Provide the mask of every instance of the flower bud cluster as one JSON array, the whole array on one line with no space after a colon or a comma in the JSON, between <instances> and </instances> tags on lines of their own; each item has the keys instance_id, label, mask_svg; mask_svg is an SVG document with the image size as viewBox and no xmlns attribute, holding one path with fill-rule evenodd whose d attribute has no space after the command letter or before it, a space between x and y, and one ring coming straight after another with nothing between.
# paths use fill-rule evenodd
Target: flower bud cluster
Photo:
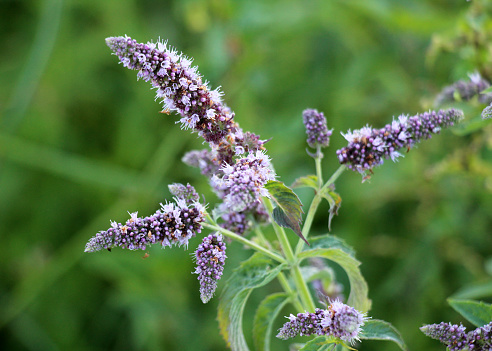
<instances>
[{"instance_id":1,"label":"flower bud cluster","mask_svg":"<svg viewBox=\"0 0 492 351\"><path fill-rule=\"evenodd\" d=\"M327 124L326 119L323 113L318 111L314 109L307 109L303 111L303 121L306 129L307 137L308 135L307 141L308 145L314 148L318 145L322 147L328 147L331 135L333 130L327 130Z\"/></svg>"},{"instance_id":2,"label":"flower bud cluster","mask_svg":"<svg viewBox=\"0 0 492 351\"><path fill-rule=\"evenodd\" d=\"M397 151L404 147L409 149L422 140L429 139L435 134L439 133L442 128L451 126L463 119L463 112L455 109L449 109L447 110L431 111L419 114L411 117L403 115L399 116L398 119L380 129L376 129L366 126L359 130L349 131L345 134L342 134L348 142L348 146L336 151L340 163L346 165L349 169L359 172L364 175L369 170L384 163L384 159L390 158L395 162L402 155Z\"/></svg>"},{"instance_id":3,"label":"flower bud cluster","mask_svg":"<svg viewBox=\"0 0 492 351\"><path fill-rule=\"evenodd\" d=\"M139 249L145 250L148 245L159 243L164 247L176 245L179 246L187 246L190 239L200 233L204 219L204 208L200 203L196 202L188 205L184 199L176 199L176 203L171 203L161 204L161 208L152 215L144 218L138 217L136 212L131 214L130 219L124 224L111 222L111 226L108 230L99 232L93 237L89 241L86 245L85 252L93 252L105 249L109 250L114 247L120 247L124 249L135 250Z\"/></svg>"},{"instance_id":4,"label":"flower bud cluster","mask_svg":"<svg viewBox=\"0 0 492 351\"><path fill-rule=\"evenodd\" d=\"M291 314L289 318L289 322L285 323L279 331L277 337L285 340L300 335L325 335L335 337L352 344L359 339L361 328L367 319L364 315L355 309L335 299L326 310L317 308L314 313L299 313L295 316Z\"/></svg>"},{"instance_id":5,"label":"flower bud cluster","mask_svg":"<svg viewBox=\"0 0 492 351\"><path fill-rule=\"evenodd\" d=\"M442 322L438 324L425 325L419 329L426 335L432 338L440 341L447 347L449 351L488 351L492 350L492 322L467 333L465 333L466 329L465 326Z\"/></svg>"},{"instance_id":6,"label":"flower bud cluster","mask_svg":"<svg viewBox=\"0 0 492 351\"><path fill-rule=\"evenodd\" d=\"M461 80L451 85L444 88L437 97L435 104L439 106L446 102L450 102L458 100L467 101L478 95L478 101L481 103L488 104L492 103L492 93L481 94L481 92L489 87L490 83L486 80L478 73L469 74L470 81Z\"/></svg>"},{"instance_id":7,"label":"flower bud cluster","mask_svg":"<svg viewBox=\"0 0 492 351\"><path fill-rule=\"evenodd\" d=\"M119 58L124 67L138 71L138 77L150 82L157 91L156 98L163 99L165 112L175 111L182 116L180 121L185 129L193 129L209 143L218 144L225 141L226 137L234 138L237 125L233 120L234 114L222 101L222 93L219 89L210 90L207 82L203 82L196 66L191 66L192 60L179 53L173 48L168 47L166 42L148 43L138 43L135 39L125 36L107 38L106 42L109 47Z\"/></svg>"},{"instance_id":8,"label":"flower bud cluster","mask_svg":"<svg viewBox=\"0 0 492 351\"><path fill-rule=\"evenodd\" d=\"M200 283L200 292L202 303L207 303L213 296L217 286L217 281L222 277L226 257L227 257L225 253L226 247L221 235L217 233L206 236L195 252L195 257L197 266L195 270L194 274L198 274L198 279Z\"/></svg>"}]
</instances>

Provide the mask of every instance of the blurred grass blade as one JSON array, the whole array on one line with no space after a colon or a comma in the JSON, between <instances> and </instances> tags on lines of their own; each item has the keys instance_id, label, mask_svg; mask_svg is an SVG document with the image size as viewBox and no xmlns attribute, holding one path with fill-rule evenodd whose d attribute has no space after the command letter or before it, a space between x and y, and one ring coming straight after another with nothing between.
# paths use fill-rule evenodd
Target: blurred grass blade
<instances>
[{"instance_id":1,"label":"blurred grass blade","mask_svg":"<svg viewBox=\"0 0 492 351\"><path fill-rule=\"evenodd\" d=\"M73 181L77 181L81 183L95 184L104 188L114 188L119 189L127 187L131 185L128 189L134 192L146 194L154 194L156 190L149 186L148 176L142 176L135 170L115 166L111 164L89 159L46 146L42 146L16 137L0 133L0 158L4 158L30 168L40 169L54 175L58 175ZM161 194L166 192L168 188L162 187L157 190Z\"/></svg>"},{"instance_id":2,"label":"blurred grass blade","mask_svg":"<svg viewBox=\"0 0 492 351\"><path fill-rule=\"evenodd\" d=\"M15 85L8 105L3 115L3 121L1 121L2 129L12 133L17 129L29 106L52 52L57 37L62 11L62 0L45 0L44 5L34 41L24 67Z\"/></svg>"}]
</instances>

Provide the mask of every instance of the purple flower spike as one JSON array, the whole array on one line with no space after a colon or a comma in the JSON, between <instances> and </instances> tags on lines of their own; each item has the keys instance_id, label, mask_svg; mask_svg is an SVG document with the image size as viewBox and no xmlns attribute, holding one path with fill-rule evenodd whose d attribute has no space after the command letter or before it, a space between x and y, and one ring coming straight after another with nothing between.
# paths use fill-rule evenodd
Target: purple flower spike
<instances>
[{"instance_id":1,"label":"purple flower spike","mask_svg":"<svg viewBox=\"0 0 492 351\"><path fill-rule=\"evenodd\" d=\"M196 234L201 232L201 222L205 221L204 207L199 203L188 204L182 199L177 199L176 203L161 204L161 209L152 215L144 218L138 217L136 213L132 213L130 218L123 226L121 223L111 222L111 228L105 231L100 232L90 239L85 248L85 252L93 252L105 249L111 250L111 248L118 246L124 249L135 250L145 250L147 246L160 242L163 247L176 245L179 246L188 246L189 239L196 236Z\"/></svg>"},{"instance_id":2,"label":"purple flower spike","mask_svg":"<svg viewBox=\"0 0 492 351\"><path fill-rule=\"evenodd\" d=\"M183 129L191 129L195 131L208 142L217 145L228 137L233 139L238 128L237 124L233 120L234 114L222 101L222 92L218 89L210 90L207 82L203 82L202 77L198 72L196 66L192 66L192 60L177 52L174 48L168 47L167 42L147 43L140 43L129 37L108 37L105 42L113 52L120 60L124 67L138 71L137 77L151 82L153 87L157 89L156 99L162 99L164 103L164 112L176 111L182 116L180 120Z\"/></svg>"},{"instance_id":3,"label":"purple flower spike","mask_svg":"<svg viewBox=\"0 0 492 351\"><path fill-rule=\"evenodd\" d=\"M490 83L486 80L478 73L469 74L470 81L460 80L453 84L444 88L437 97L435 103L438 107L444 103L455 101L468 101L478 94L478 101L481 103L488 104L492 103L492 94L488 93L482 94L481 92L490 86Z\"/></svg>"},{"instance_id":4,"label":"purple flower spike","mask_svg":"<svg viewBox=\"0 0 492 351\"><path fill-rule=\"evenodd\" d=\"M442 322L438 324L426 325L419 329L426 335L432 338L440 341L447 347L449 351L488 351L492 350L492 322L465 334L466 328L461 325L453 325L449 323Z\"/></svg>"},{"instance_id":5,"label":"purple flower spike","mask_svg":"<svg viewBox=\"0 0 492 351\"><path fill-rule=\"evenodd\" d=\"M277 339L278 338L285 340L299 336L307 336L315 334L317 335L321 335L321 321L324 317L326 311L322 309L316 308L314 313L310 313L306 312L295 315L291 314L288 318L289 322L285 323L277 335Z\"/></svg>"},{"instance_id":6,"label":"purple flower spike","mask_svg":"<svg viewBox=\"0 0 492 351\"><path fill-rule=\"evenodd\" d=\"M303 121L306 129L307 137L308 135L307 141L308 145L314 148L318 145L322 147L326 147L329 146L330 137L333 130L327 130L327 123L324 114L314 109L307 109L303 111Z\"/></svg>"},{"instance_id":7,"label":"purple flower spike","mask_svg":"<svg viewBox=\"0 0 492 351\"><path fill-rule=\"evenodd\" d=\"M317 308L314 313L300 313L295 316L291 314L288 321L279 331L277 337L286 340L294 337L298 335L326 335L335 337L352 344L359 339L361 328L368 318L354 308L342 303L337 299L330 304L326 310Z\"/></svg>"},{"instance_id":8,"label":"purple flower spike","mask_svg":"<svg viewBox=\"0 0 492 351\"><path fill-rule=\"evenodd\" d=\"M465 332L466 328L461 325L453 325L450 323L443 322L438 324L426 325L419 329L427 336L440 341L448 347L450 351L456 351L461 350L465 347L466 343L466 336Z\"/></svg>"},{"instance_id":9,"label":"purple flower spike","mask_svg":"<svg viewBox=\"0 0 492 351\"><path fill-rule=\"evenodd\" d=\"M268 196L268 192L264 187L268 180L275 180L275 173L272 168L269 158L260 150L255 153L251 153L246 157L237 160L233 166L227 164L221 168L225 176L221 178L214 175L212 179L212 184L217 190L222 191L225 195L222 209L224 213L231 211L240 212L257 205L261 196Z\"/></svg>"},{"instance_id":10,"label":"purple flower spike","mask_svg":"<svg viewBox=\"0 0 492 351\"><path fill-rule=\"evenodd\" d=\"M225 253L226 247L221 235L217 233L206 236L195 252L195 257L197 266L195 270L194 274L198 274L198 279L200 283L200 293L202 302L207 303L213 296L217 286L217 281L222 277L226 257L227 257Z\"/></svg>"},{"instance_id":11,"label":"purple flower spike","mask_svg":"<svg viewBox=\"0 0 492 351\"><path fill-rule=\"evenodd\" d=\"M398 119L380 129L376 129L366 126L359 130L349 131L345 134L342 134L349 143L347 147L337 150L337 155L340 163L346 165L349 169L359 172L364 175L375 167L383 164L384 160L389 158L393 161L397 161L398 157L403 156L397 151L403 148L411 148L417 143L423 140L431 138L433 134L438 134L443 127L451 126L463 119L463 111L454 109L431 111L409 117L404 115L399 116Z\"/></svg>"}]
</instances>

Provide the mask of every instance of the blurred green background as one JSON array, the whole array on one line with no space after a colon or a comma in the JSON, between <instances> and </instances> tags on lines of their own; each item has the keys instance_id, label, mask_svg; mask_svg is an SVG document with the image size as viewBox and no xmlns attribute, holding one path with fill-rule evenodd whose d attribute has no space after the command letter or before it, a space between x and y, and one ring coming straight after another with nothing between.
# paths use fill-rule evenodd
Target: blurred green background
<instances>
[{"instance_id":1,"label":"blurred green background","mask_svg":"<svg viewBox=\"0 0 492 351\"><path fill-rule=\"evenodd\" d=\"M339 132L361 127L367 123L380 127L401 113L414 114L428 109L436 92L478 67L487 74L489 53L479 52L479 44L454 47L445 41L466 30L472 4L462 0L322 0L314 1L222 0L140 1L92 0L0 1L0 206L0 348L8 350L227 350L216 325L216 298L206 305L201 304L191 254L199 241L195 241L188 250L151 248L147 259L142 259L144 252L114 251L84 254L84 245L93 234L109 227L109 220L125 221L129 211L149 215L169 196L167 183L190 182L213 203L214 198L198 171L179 162L185 151L204 147L198 138L175 126L176 117L158 113L160 109L148 84L136 81L136 73L122 68L103 42L106 37L127 34L142 42L162 38L192 58L212 87L222 86L227 104L234 110L240 126L273 140L266 145L281 180L290 185L299 176L314 172L314 164L307 155L301 113L307 106L325 112L330 128L335 128L331 146L325 153L323 174L328 175L338 167L334 151L346 144ZM344 201L331 229L356 249L374 302L370 315L393 323L401 332L411 350L444 350L438 342L427 338L417 329L423 324L444 321L463 321L446 303L446 298L469 285L490 281L492 246L492 133L489 127L462 136L447 131L409 152L399 164L388 163L377 169L370 183L361 184L361 176L347 171L336 185ZM253 313L263 294L279 289L274 282L251 297L245 317L246 334L250 330ZM249 253L240 245L230 244L224 277ZM375 341L361 343L359 350L398 350L396 345ZM326 233L328 206L324 204L315 223L315 233ZM478 31L490 29L489 16L475 22ZM312 194L302 188L298 192L306 208ZM273 341L274 350L287 350L286 342Z\"/></svg>"}]
</instances>

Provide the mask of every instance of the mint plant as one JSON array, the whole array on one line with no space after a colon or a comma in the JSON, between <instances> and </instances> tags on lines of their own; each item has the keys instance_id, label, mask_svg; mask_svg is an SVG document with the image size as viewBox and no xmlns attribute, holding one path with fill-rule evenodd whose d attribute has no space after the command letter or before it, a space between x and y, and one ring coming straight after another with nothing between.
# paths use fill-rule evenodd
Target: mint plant
<instances>
[{"instance_id":1,"label":"mint plant","mask_svg":"<svg viewBox=\"0 0 492 351\"><path fill-rule=\"evenodd\" d=\"M439 133L445 128L454 126L464 118L463 111L453 108L424 112L411 116L403 114L381 128L364 127L342 134L349 144L334 153L341 165L326 181L322 174L323 150L328 147L332 133L322 112L312 109L306 109L302 115L307 135L308 153L314 160L316 174L298 178L291 188L308 187L314 189L315 194L304 218L301 202L292 189L280 182L266 149L267 141L248 131L243 131L235 119L235 114L223 101L223 94L218 88L213 90L192 64L193 60L161 41L141 43L129 37L108 37L105 41L124 67L137 71L137 77L149 82L156 91L156 99L163 101L163 113L178 113L181 128L197 134L209 147L205 149L188 151L182 159L186 164L199 168L220 200L217 204L206 203L191 185L173 184L169 186L174 200L164 203L152 216L140 217L134 212L125 223L111 222L111 228L96 234L86 245L85 252L110 250L115 247L132 250L145 250L149 245L196 247L194 257L201 300L206 304L214 297L218 281L224 274L229 277L219 298L218 317L220 332L232 350L249 350L242 326L247 301L252 291L277 279L283 291L267 296L257 309L253 325L253 341L257 350L269 350L272 336L286 340L299 336L304 343L297 347L301 350L332 350L339 344L350 349L363 340L391 340L402 349L406 347L399 333L390 323L370 318L368 312L371 306L367 284L362 275L354 252L343 240L333 235L311 236L311 226L319 205L324 199L330 204L329 223L339 210L342 198L335 190L335 182L347 169L360 173L363 181L368 180L385 160L397 161L416 144ZM328 284L336 284L336 280L327 266L335 262L347 273L351 291L343 302L340 296L327 296ZM226 250L235 241L254 252L251 257L228 272ZM442 338L442 334L456 328L446 326L423 329L429 336ZM266 226L272 226L277 240L269 240L264 233ZM284 309L290 312L287 323L278 322L278 317ZM294 248L287 236L291 229L299 238ZM461 83L454 88L461 94L465 85ZM457 97L448 88L443 96ZM467 90L480 93L474 81L473 87Z\"/></svg>"}]
</instances>

